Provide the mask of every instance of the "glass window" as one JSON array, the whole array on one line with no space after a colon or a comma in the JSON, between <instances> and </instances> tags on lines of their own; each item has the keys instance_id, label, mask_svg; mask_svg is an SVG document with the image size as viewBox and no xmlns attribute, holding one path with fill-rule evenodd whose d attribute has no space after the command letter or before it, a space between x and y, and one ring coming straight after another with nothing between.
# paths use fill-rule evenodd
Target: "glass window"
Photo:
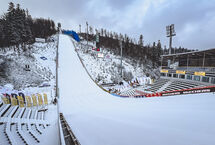
<instances>
[{"instance_id":1,"label":"glass window","mask_svg":"<svg viewBox=\"0 0 215 145\"><path fill-rule=\"evenodd\" d=\"M200 76L194 76L194 80L196 81L200 81Z\"/></svg>"},{"instance_id":2,"label":"glass window","mask_svg":"<svg viewBox=\"0 0 215 145\"><path fill-rule=\"evenodd\" d=\"M178 74L173 74L174 79L175 78L178 78Z\"/></svg>"},{"instance_id":3,"label":"glass window","mask_svg":"<svg viewBox=\"0 0 215 145\"><path fill-rule=\"evenodd\" d=\"M166 74L165 73L161 73L161 76L166 76Z\"/></svg>"},{"instance_id":4,"label":"glass window","mask_svg":"<svg viewBox=\"0 0 215 145\"><path fill-rule=\"evenodd\" d=\"M187 79L192 80L192 75L187 75Z\"/></svg>"},{"instance_id":5,"label":"glass window","mask_svg":"<svg viewBox=\"0 0 215 145\"><path fill-rule=\"evenodd\" d=\"M214 84L215 84L215 78L211 78L211 83Z\"/></svg>"},{"instance_id":6,"label":"glass window","mask_svg":"<svg viewBox=\"0 0 215 145\"><path fill-rule=\"evenodd\" d=\"M173 75L168 73L168 77L173 77L171 76Z\"/></svg>"},{"instance_id":7,"label":"glass window","mask_svg":"<svg viewBox=\"0 0 215 145\"><path fill-rule=\"evenodd\" d=\"M209 77L202 77L202 82L209 82Z\"/></svg>"},{"instance_id":8,"label":"glass window","mask_svg":"<svg viewBox=\"0 0 215 145\"><path fill-rule=\"evenodd\" d=\"M180 78L183 79L185 79L185 75L180 74Z\"/></svg>"}]
</instances>

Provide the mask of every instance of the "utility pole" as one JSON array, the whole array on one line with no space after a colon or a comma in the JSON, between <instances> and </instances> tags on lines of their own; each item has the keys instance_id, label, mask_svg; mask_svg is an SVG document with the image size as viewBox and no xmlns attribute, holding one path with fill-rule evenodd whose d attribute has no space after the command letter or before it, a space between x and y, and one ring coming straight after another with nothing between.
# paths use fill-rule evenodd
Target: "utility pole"
<instances>
[{"instance_id":1,"label":"utility pole","mask_svg":"<svg viewBox=\"0 0 215 145\"><path fill-rule=\"evenodd\" d=\"M59 93L58 90L59 92L58 87L58 71L59 63L58 65L59 51L58 53L59 49L58 51L59 47L59 37L61 29L61 23L58 23L58 28L57 26L58 33L58 35L57 39L58 37L57 42L57 46L56 59L56 91L55 98L59 98Z\"/></svg>"},{"instance_id":2,"label":"utility pole","mask_svg":"<svg viewBox=\"0 0 215 145\"><path fill-rule=\"evenodd\" d=\"M87 47L88 45L88 22L86 22L87 28Z\"/></svg>"},{"instance_id":3,"label":"utility pole","mask_svg":"<svg viewBox=\"0 0 215 145\"><path fill-rule=\"evenodd\" d=\"M204 68L205 64L205 51L204 54L203 59L203 63L202 67Z\"/></svg>"},{"instance_id":4,"label":"utility pole","mask_svg":"<svg viewBox=\"0 0 215 145\"><path fill-rule=\"evenodd\" d=\"M96 48L97 48L101 47L99 45L99 39L100 33L97 32L96 37Z\"/></svg>"},{"instance_id":5,"label":"utility pole","mask_svg":"<svg viewBox=\"0 0 215 145\"><path fill-rule=\"evenodd\" d=\"M121 82L123 80L123 76L122 65L122 40L120 41L121 53Z\"/></svg>"},{"instance_id":6,"label":"utility pole","mask_svg":"<svg viewBox=\"0 0 215 145\"><path fill-rule=\"evenodd\" d=\"M81 33L81 25L79 23L79 33Z\"/></svg>"},{"instance_id":7,"label":"utility pole","mask_svg":"<svg viewBox=\"0 0 215 145\"><path fill-rule=\"evenodd\" d=\"M60 137L60 126L59 122L60 118L59 115L60 117L59 111L60 113L59 108L59 101L60 97L59 94L58 79L58 75L59 61L59 37L61 29L61 23L58 23L58 29L57 27L58 31L58 35L57 44L56 61L56 89L55 100L57 100L57 111L58 119L57 124L58 124L57 128L58 126L58 131ZM61 138L59 141L59 144L61 144Z\"/></svg>"},{"instance_id":8,"label":"utility pole","mask_svg":"<svg viewBox=\"0 0 215 145\"><path fill-rule=\"evenodd\" d=\"M79 24L79 32L81 36L81 24ZM79 42L81 49L82 51L82 44L83 43Z\"/></svg>"},{"instance_id":9,"label":"utility pole","mask_svg":"<svg viewBox=\"0 0 215 145\"><path fill-rule=\"evenodd\" d=\"M166 31L167 37L169 37L170 38L169 43L169 54L171 54L172 42L172 37L177 35L176 34L176 33L174 29L174 24L173 24L166 26Z\"/></svg>"}]
</instances>

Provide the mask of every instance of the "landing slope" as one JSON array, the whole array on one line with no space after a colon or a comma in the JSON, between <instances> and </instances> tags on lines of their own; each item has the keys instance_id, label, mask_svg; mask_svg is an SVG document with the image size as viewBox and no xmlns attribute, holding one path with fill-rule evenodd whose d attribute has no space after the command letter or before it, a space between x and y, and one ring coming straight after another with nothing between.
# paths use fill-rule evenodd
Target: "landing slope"
<instances>
[{"instance_id":1,"label":"landing slope","mask_svg":"<svg viewBox=\"0 0 215 145\"><path fill-rule=\"evenodd\" d=\"M59 45L59 73L60 111L64 113L66 118L72 129L82 145L153 145L192 145L215 144L215 140L214 136L215 132L215 117L214 113L215 107L215 94L209 94L192 95L156 98L146 98L136 99L115 97L105 92L96 85L90 78L83 67L76 53L72 42L68 36L61 35Z\"/></svg>"}]
</instances>

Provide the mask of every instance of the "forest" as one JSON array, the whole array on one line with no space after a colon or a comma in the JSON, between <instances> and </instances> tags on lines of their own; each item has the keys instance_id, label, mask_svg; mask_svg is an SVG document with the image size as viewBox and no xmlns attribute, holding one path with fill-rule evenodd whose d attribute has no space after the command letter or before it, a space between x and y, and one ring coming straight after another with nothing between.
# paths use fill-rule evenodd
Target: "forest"
<instances>
[{"instance_id":1,"label":"forest","mask_svg":"<svg viewBox=\"0 0 215 145\"><path fill-rule=\"evenodd\" d=\"M99 29L95 27L95 31L92 26L89 26L89 30L87 34L87 32L79 32L79 35L83 37L86 40L92 41L96 41L96 35L99 35L99 40L98 47L102 47L107 49L112 52L116 55L120 55L120 44L122 41L123 56L137 61L138 62L145 63L149 60L151 60L153 68L154 67L155 68L159 66L161 62L161 55L164 55L169 53L169 49L167 49L164 45L163 49L160 40L151 44L144 44L144 38L142 34L140 35L138 40L135 39L130 37L126 34L117 33L115 32L109 31L103 28ZM180 47L178 48L173 48L171 49L171 53L180 53L194 51L186 48Z\"/></svg>"},{"instance_id":2,"label":"forest","mask_svg":"<svg viewBox=\"0 0 215 145\"><path fill-rule=\"evenodd\" d=\"M10 1L9 6L7 12L2 15L0 19L0 48L12 46L19 47L19 45L25 46L27 44L31 44L35 42L35 38L46 38L56 33L56 29L54 21L50 19L38 18L33 19L29 13L28 9L26 10L22 9L18 3L15 7L15 4L11 2Z\"/></svg>"}]
</instances>

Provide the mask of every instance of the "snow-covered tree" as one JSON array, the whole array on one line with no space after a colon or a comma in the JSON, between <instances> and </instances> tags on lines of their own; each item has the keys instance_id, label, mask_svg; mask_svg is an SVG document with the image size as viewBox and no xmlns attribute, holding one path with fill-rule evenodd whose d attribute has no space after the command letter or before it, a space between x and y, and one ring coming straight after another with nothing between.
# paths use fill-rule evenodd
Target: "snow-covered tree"
<instances>
[{"instance_id":1,"label":"snow-covered tree","mask_svg":"<svg viewBox=\"0 0 215 145\"><path fill-rule=\"evenodd\" d=\"M143 47L143 35L141 34L139 38L139 43L140 47Z\"/></svg>"},{"instance_id":2,"label":"snow-covered tree","mask_svg":"<svg viewBox=\"0 0 215 145\"><path fill-rule=\"evenodd\" d=\"M33 42L35 37L40 37L47 38L47 37L56 33L55 24L52 20L48 19L41 19L43 18L33 20L30 15L28 11L28 10L21 9L19 4L16 5L16 9L13 2L10 2L9 5L7 12L0 19L0 30L1 34L0 39L0 46L3 47L8 46L6 47L13 45L13 46L17 46L21 44L22 44L24 47L26 43L31 43Z\"/></svg>"},{"instance_id":3,"label":"snow-covered tree","mask_svg":"<svg viewBox=\"0 0 215 145\"><path fill-rule=\"evenodd\" d=\"M93 30L92 26L89 26L89 32L91 33L88 33L92 35L93 34Z\"/></svg>"}]
</instances>

